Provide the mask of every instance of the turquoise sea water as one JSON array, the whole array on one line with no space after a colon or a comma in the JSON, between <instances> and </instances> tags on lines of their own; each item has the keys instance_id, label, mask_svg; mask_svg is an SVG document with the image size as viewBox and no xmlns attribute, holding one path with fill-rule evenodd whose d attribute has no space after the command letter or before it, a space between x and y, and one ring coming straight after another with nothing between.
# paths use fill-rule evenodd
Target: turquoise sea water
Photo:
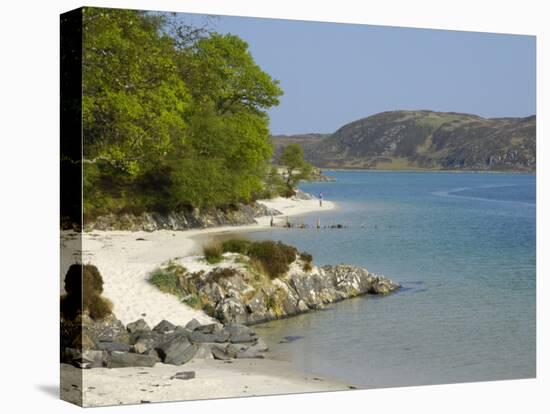
<instances>
[{"instance_id":1,"label":"turquoise sea water","mask_svg":"<svg viewBox=\"0 0 550 414\"><path fill-rule=\"evenodd\" d=\"M518 174L375 172L327 172L336 177L337 182L304 184L303 190L316 194L322 192L325 199L337 202L339 209L295 218L291 221L314 224L319 217L322 225L341 223L348 225L346 229L273 229L249 234L251 238L282 240L312 253L317 264L347 263L365 266L371 271L383 274L404 285L399 293L386 297L362 297L339 303L322 311L261 325L256 328L271 346L273 357L289 360L298 368L307 372L338 378L360 387L382 387L535 377L535 176Z\"/></svg>"}]
</instances>

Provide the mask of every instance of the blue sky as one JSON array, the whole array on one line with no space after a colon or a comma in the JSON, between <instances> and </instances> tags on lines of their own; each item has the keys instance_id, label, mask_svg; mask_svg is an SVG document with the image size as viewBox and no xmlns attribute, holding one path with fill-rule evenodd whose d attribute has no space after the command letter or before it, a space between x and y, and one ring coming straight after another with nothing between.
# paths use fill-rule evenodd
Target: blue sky
<instances>
[{"instance_id":1,"label":"blue sky","mask_svg":"<svg viewBox=\"0 0 550 414\"><path fill-rule=\"evenodd\" d=\"M526 36L359 25L221 16L213 21L214 31L234 33L248 42L252 54L258 64L273 77L279 80L285 93L279 106L270 110L271 128L273 134L287 134L313 132L333 132L344 124L379 112L400 109L426 109L472 113L487 117L525 116L534 114L536 109L536 41L534 36ZM201 17L180 14L186 21L201 22Z\"/></svg>"}]
</instances>

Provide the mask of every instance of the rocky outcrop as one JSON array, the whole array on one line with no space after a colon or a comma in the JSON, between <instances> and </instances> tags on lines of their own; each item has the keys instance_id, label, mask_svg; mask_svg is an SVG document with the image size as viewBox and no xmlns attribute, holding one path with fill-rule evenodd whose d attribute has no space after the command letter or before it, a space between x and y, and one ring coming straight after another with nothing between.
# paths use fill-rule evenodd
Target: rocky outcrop
<instances>
[{"instance_id":1,"label":"rocky outcrop","mask_svg":"<svg viewBox=\"0 0 550 414\"><path fill-rule=\"evenodd\" d=\"M209 272L188 273L183 270L178 273L177 283L184 301L190 297L196 298L192 303L199 303L201 308L224 324L233 323L249 325L287 317L322 308L328 304L361 295L386 295L400 288L400 285L383 276L369 272L366 268L349 265L326 266L320 267L314 266L308 271L299 257L292 263L288 272L280 277L272 279L255 271L247 263L247 256L240 256L236 260L234 256L227 256L234 262L246 263L244 266L233 268L215 268Z\"/></svg>"},{"instance_id":2,"label":"rocky outcrop","mask_svg":"<svg viewBox=\"0 0 550 414\"><path fill-rule=\"evenodd\" d=\"M128 213L120 214L111 214L99 217L84 224L85 231L100 230L152 231L159 230L186 230L196 228L203 228L228 225L242 225L255 223L255 218L265 216L281 214L277 210L271 209L259 203L239 204L236 208L223 210L219 209L212 209L202 210L198 209L184 210L164 214L156 212L147 212L137 215Z\"/></svg>"},{"instance_id":3,"label":"rocky outcrop","mask_svg":"<svg viewBox=\"0 0 550 414\"><path fill-rule=\"evenodd\" d=\"M136 367L151 367L159 362L180 366L194 359L264 358L263 353L268 350L266 345L250 327L236 324L223 325L219 324L202 325L194 319L185 326L178 326L164 320L151 329L143 319L129 324L125 326L113 316L101 321L94 321L85 315L73 321L62 320L62 344L61 361L82 368L93 368L100 367L113 368Z\"/></svg>"}]
</instances>

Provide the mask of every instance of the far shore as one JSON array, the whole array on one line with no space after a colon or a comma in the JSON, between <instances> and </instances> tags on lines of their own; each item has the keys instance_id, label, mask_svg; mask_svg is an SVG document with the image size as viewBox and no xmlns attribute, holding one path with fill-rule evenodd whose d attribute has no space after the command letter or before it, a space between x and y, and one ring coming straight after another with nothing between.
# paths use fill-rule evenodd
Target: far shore
<instances>
[{"instance_id":1,"label":"far shore","mask_svg":"<svg viewBox=\"0 0 550 414\"><path fill-rule=\"evenodd\" d=\"M389 169L363 168L331 168L315 167L320 169L323 173L332 171L337 172L363 172L374 173L378 172L407 173L442 173L465 174L521 174L536 175L536 171L530 171L512 170L508 171L500 170L448 170L426 169Z\"/></svg>"}]
</instances>

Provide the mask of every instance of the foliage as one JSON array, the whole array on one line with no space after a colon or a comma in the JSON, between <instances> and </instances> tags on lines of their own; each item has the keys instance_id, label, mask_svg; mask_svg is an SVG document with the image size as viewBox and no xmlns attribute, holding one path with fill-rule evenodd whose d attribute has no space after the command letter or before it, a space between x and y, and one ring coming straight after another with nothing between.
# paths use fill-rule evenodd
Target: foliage
<instances>
[{"instance_id":1,"label":"foliage","mask_svg":"<svg viewBox=\"0 0 550 414\"><path fill-rule=\"evenodd\" d=\"M103 290L103 279L97 267L93 265L72 264L69 268L65 277L65 288L66 294L61 297L61 313L64 318L71 320L83 312L87 312L92 319L102 319L111 314L112 308L112 304L106 298L100 297Z\"/></svg>"},{"instance_id":2,"label":"foliage","mask_svg":"<svg viewBox=\"0 0 550 414\"><path fill-rule=\"evenodd\" d=\"M203 251L205 258L205 259L208 263L213 264L219 263L222 259L223 257L222 256L223 252L222 247L219 243L213 242L203 247Z\"/></svg>"},{"instance_id":3,"label":"foliage","mask_svg":"<svg viewBox=\"0 0 550 414\"><path fill-rule=\"evenodd\" d=\"M262 190L268 162L272 153L269 135L267 110L278 103L282 92L277 83L254 62L246 42L234 35L222 35L188 25L171 23L165 15L130 10L85 8L83 16L83 120L84 142L84 213L87 220L102 214L113 213L173 210L180 208L228 208L238 203L252 201Z\"/></svg>"},{"instance_id":4,"label":"foliage","mask_svg":"<svg viewBox=\"0 0 550 414\"><path fill-rule=\"evenodd\" d=\"M296 259L297 249L292 246L286 245L281 242L267 241L260 241L251 244L248 250L248 255L252 258L258 260L269 277L273 279L286 273L289 269L289 265Z\"/></svg>"},{"instance_id":5,"label":"foliage","mask_svg":"<svg viewBox=\"0 0 550 414\"><path fill-rule=\"evenodd\" d=\"M180 293L180 287L178 278L176 274L168 269L156 269L151 275L149 281L160 290L166 293L177 295Z\"/></svg>"},{"instance_id":6,"label":"foliage","mask_svg":"<svg viewBox=\"0 0 550 414\"><path fill-rule=\"evenodd\" d=\"M289 144L288 146L284 147L280 156L279 161L280 164L286 166L286 173L285 171L287 189L290 194L294 193L294 189L300 180L307 180L310 176L313 170L313 166L304 160L303 148L298 144Z\"/></svg>"}]
</instances>

